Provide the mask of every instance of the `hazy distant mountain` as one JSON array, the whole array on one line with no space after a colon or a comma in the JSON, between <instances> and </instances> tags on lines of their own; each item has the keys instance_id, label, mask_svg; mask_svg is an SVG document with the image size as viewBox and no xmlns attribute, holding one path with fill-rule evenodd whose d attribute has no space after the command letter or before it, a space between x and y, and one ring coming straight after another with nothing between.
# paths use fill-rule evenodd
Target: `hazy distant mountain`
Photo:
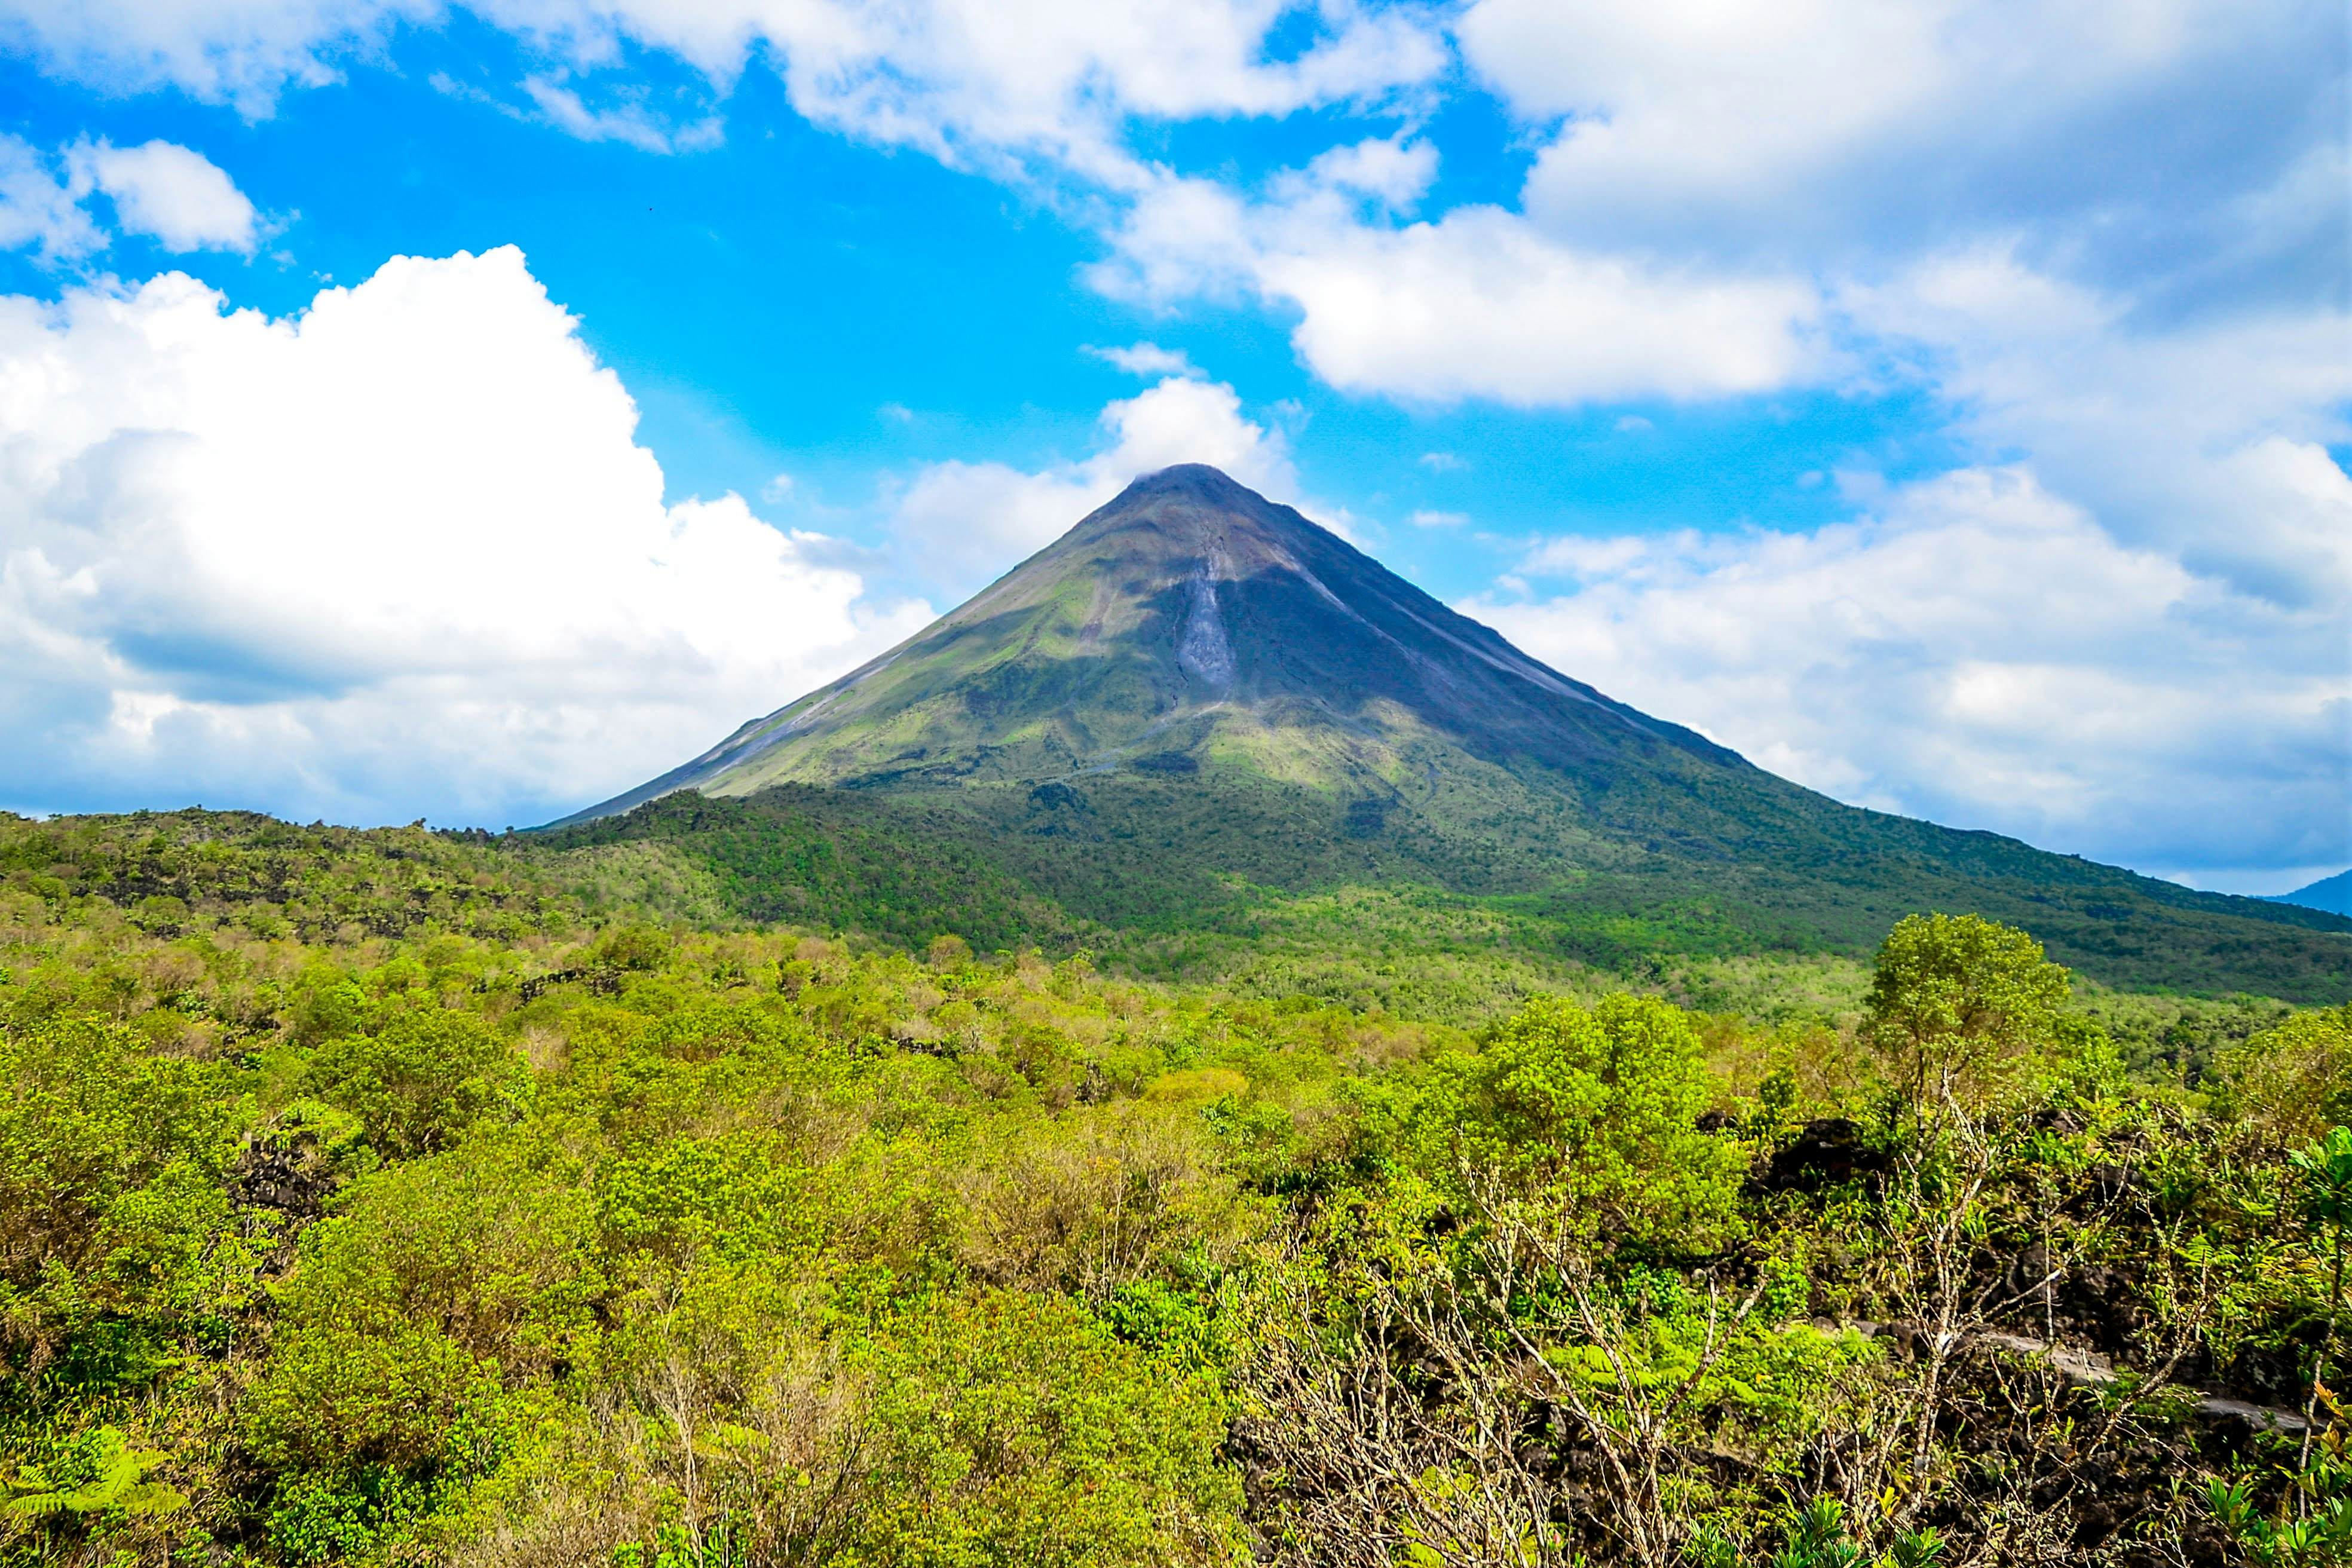
<instances>
[{"instance_id":1,"label":"hazy distant mountain","mask_svg":"<svg viewBox=\"0 0 2352 1568\"><path fill-rule=\"evenodd\" d=\"M2289 904L2352 917L2352 870L2347 870L2315 881L2285 894L2272 896L2268 901Z\"/></svg>"},{"instance_id":2,"label":"hazy distant mountain","mask_svg":"<svg viewBox=\"0 0 2352 1568\"><path fill-rule=\"evenodd\" d=\"M1729 923L1768 945L1866 945L1907 910L1972 908L2028 925L2076 963L2209 988L2242 984L2284 994L2352 993L2352 922L2285 905L2203 894L2003 838L1850 807L1769 773L1694 731L1632 709L1522 653L1493 630L1452 611L1327 531L1202 466L1151 473L954 612L856 671L741 728L700 758L566 821L603 818L678 791L736 798L789 784L908 804L973 824L979 847L1023 860L1027 877L1090 918L1178 919L1215 877L1286 889L1400 879L1590 914Z\"/></svg>"}]
</instances>

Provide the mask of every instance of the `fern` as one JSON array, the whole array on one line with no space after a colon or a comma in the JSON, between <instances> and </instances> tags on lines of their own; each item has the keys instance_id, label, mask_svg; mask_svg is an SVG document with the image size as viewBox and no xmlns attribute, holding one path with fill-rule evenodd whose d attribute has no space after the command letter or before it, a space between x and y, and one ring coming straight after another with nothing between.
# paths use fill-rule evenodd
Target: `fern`
<instances>
[{"instance_id":1,"label":"fern","mask_svg":"<svg viewBox=\"0 0 2352 1568\"><path fill-rule=\"evenodd\" d=\"M173 1512L188 1505L186 1497L173 1488L144 1478L167 1457L160 1451L133 1449L118 1428L104 1426L90 1435L89 1479L74 1486L51 1473L56 1468L28 1463L5 1483L13 1496L0 1505L0 1515L14 1524L29 1525L112 1511L132 1516L152 1516Z\"/></svg>"}]
</instances>

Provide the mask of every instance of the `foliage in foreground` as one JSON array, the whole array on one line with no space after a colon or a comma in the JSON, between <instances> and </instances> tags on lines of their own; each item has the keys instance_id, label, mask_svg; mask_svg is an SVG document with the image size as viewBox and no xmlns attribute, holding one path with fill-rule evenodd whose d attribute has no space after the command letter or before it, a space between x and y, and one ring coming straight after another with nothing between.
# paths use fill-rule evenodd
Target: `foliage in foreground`
<instances>
[{"instance_id":1,"label":"foliage in foreground","mask_svg":"<svg viewBox=\"0 0 2352 1568\"><path fill-rule=\"evenodd\" d=\"M1963 916L1904 921L1850 1015L1750 1021L1630 994L1528 998L1475 1032L1332 1005L1118 982L1079 957L867 950L804 932L656 928L492 852L428 836L278 829L258 848L66 824L21 837L0 901L0 1563L596 1564L884 1563L1748 1564L2341 1562L2352 1538L2352 1494L2336 1398L2352 1171L2352 1009L2277 1016L2210 1051L2198 1089L2134 1080L2126 1054L2024 934Z\"/></svg>"}]
</instances>

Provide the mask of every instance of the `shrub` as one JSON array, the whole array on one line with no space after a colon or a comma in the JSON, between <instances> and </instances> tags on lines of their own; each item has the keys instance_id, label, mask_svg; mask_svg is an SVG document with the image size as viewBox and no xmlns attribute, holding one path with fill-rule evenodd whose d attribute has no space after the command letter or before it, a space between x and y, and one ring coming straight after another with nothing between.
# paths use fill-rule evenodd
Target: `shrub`
<instances>
[{"instance_id":1,"label":"shrub","mask_svg":"<svg viewBox=\"0 0 2352 1568\"><path fill-rule=\"evenodd\" d=\"M2283 1023L2222 1052L2218 1066L2217 1109L2242 1117L2272 1142L2288 1145L2317 1138L2333 1126L2352 1121L2352 1005L2296 1014Z\"/></svg>"},{"instance_id":2,"label":"shrub","mask_svg":"<svg viewBox=\"0 0 2352 1568\"><path fill-rule=\"evenodd\" d=\"M1738 1142L1698 1131L1696 1122L1713 1095L1689 1016L1666 1002L1622 994L1608 997L1590 1010L1565 1000L1539 997L1496 1028L1481 1050L1442 1058L1432 1090L1411 1113L1412 1143L1436 1179L1500 1180L1509 1192L1553 1204L1572 1226L1645 1242L1709 1246L1733 1217L1747 1152Z\"/></svg>"},{"instance_id":3,"label":"shrub","mask_svg":"<svg viewBox=\"0 0 2352 1568\"><path fill-rule=\"evenodd\" d=\"M879 1448L873 1483L847 1562L919 1563L941 1568L1006 1564L1086 1568L1232 1562L1238 1546L1231 1521L1239 1495L1234 1477L1214 1457L1225 1432L1220 1403L1207 1381L1180 1374L1118 1341L1103 1324L1064 1299L998 1290L954 1300L905 1319L865 1353L872 1375L874 1440Z\"/></svg>"},{"instance_id":4,"label":"shrub","mask_svg":"<svg viewBox=\"0 0 2352 1568\"><path fill-rule=\"evenodd\" d=\"M172 1333L203 1303L206 1282L241 1265L220 1183L233 1142L231 1119L217 1068L143 1051L131 1030L87 1018L62 1018L17 1033L0 1033L0 1342L26 1354L24 1365L37 1372L62 1351L72 1333L107 1324L78 1360L79 1373L109 1384L134 1380L162 1353L158 1335Z\"/></svg>"},{"instance_id":5,"label":"shrub","mask_svg":"<svg viewBox=\"0 0 2352 1568\"><path fill-rule=\"evenodd\" d=\"M472 1123L517 1101L527 1089L529 1071L497 1031L475 1015L430 1006L397 1015L373 1035L335 1039L318 1048L301 1081L302 1090L360 1117L367 1142L389 1158L410 1158L446 1148Z\"/></svg>"}]
</instances>

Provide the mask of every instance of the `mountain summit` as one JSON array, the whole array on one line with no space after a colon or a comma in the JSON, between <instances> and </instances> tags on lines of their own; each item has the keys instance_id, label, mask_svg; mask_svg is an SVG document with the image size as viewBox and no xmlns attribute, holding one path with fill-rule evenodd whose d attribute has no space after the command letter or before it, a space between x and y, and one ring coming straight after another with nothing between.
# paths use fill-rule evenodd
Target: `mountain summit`
<instances>
[{"instance_id":1,"label":"mountain summit","mask_svg":"<svg viewBox=\"0 0 2352 1568\"><path fill-rule=\"evenodd\" d=\"M1543 665L1483 625L1455 613L1326 530L1204 465L1181 465L1141 477L1058 540L923 632L830 685L745 726L687 765L580 816L601 816L680 788L732 795L786 782L842 785L1061 779L1131 769L1169 773L1226 763L1299 784L1369 792L1382 800L1433 789L1446 751L1508 770L1530 766L1594 782L1626 766L1692 773L1756 771L1691 731L1649 717Z\"/></svg>"},{"instance_id":2,"label":"mountain summit","mask_svg":"<svg viewBox=\"0 0 2352 1568\"><path fill-rule=\"evenodd\" d=\"M1326 530L1202 465L1150 473L951 614L845 677L747 725L686 765L572 818L574 837L720 834L755 905L788 911L851 836L907 832L975 858L1075 917L1112 928L1178 932L1235 915L1255 894L1307 894L1371 884L1487 900L1563 952L1595 954L1827 947L1866 952L1904 912L1969 910L2032 927L2062 958L2105 975L2325 998L2352 992L2352 921L2293 906L2203 894L2006 839L1850 807L1768 773L1694 731L1633 709L1525 654L1491 629L1449 609Z\"/></svg>"}]
</instances>

